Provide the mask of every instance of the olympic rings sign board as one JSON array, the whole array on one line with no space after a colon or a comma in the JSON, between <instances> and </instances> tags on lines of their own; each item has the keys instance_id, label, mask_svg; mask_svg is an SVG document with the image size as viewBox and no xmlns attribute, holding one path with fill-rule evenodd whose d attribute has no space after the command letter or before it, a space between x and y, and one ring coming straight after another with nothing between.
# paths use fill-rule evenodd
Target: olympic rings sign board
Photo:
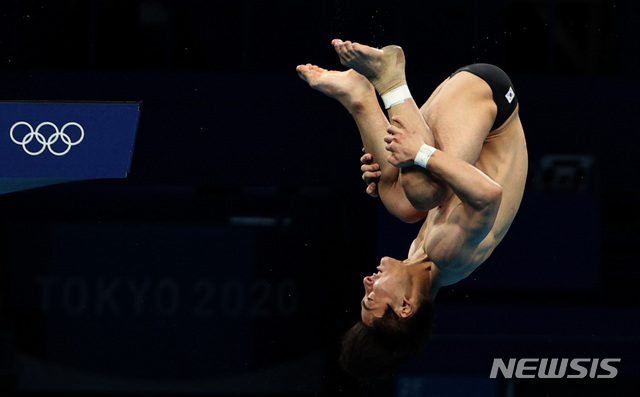
<instances>
[{"instance_id":1,"label":"olympic rings sign board","mask_svg":"<svg viewBox=\"0 0 640 397\"><path fill-rule=\"evenodd\" d=\"M54 124L50 122L42 122L35 129L28 122L22 121L15 122L10 130L10 136L12 141L18 145L22 146L23 150L29 155L34 156L40 155L47 148L51 154L58 156L63 156L67 154L72 147L80 143L84 138L84 128L79 124L75 122L70 122L66 124L60 129ZM80 132L79 138L73 141L65 131L69 126L76 126ZM14 132L16 128L23 125L28 128L27 133L23 135L20 140L16 139ZM50 135L48 139L39 131L44 126L51 126L55 132ZM37 144L41 145L40 150L30 151L27 146L32 142L35 137ZM59 140L66 145L66 149L59 151L54 150L53 145Z\"/></svg>"},{"instance_id":2,"label":"olympic rings sign board","mask_svg":"<svg viewBox=\"0 0 640 397\"><path fill-rule=\"evenodd\" d=\"M45 102L0 102L0 178L15 178L64 179L68 180L102 178L125 178L130 169L139 118L139 103L67 103Z\"/></svg>"}]
</instances>

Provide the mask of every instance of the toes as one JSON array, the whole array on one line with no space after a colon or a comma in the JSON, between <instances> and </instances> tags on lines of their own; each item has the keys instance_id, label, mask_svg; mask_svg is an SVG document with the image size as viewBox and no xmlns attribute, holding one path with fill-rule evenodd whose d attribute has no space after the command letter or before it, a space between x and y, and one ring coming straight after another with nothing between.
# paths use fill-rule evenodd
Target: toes
<instances>
[{"instance_id":1,"label":"toes","mask_svg":"<svg viewBox=\"0 0 640 397\"><path fill-rule=\"evenodd\" d=\"M300 78L311 85L313 82L313 72L318 68L311 64L308 64L304 65L299 65L295 68Z\"/></svg>"},{"instance_id":2,"label":"toes","mask_svg":"<svg viewBox=\"0 0 640 397\"><path fill-rule=\"evenodd\" d=\"M301 65L297 67L296 70L300 78L305 81L308 81L307 76L307 72L302 65Z\"/></svg>"},{"instance_id":3,"label":"toes","mask_svg":"<svg viewBox=\"0 0 640 397\"><path fill-rule=\"evenodd\" d=\"M339 57L341 64L345 66L350 66L350 64L355 58L357 54L354 50L354 45L357 45L357 43L353 43L350 41L343 41L339 39L334 39L332 42L335 50Z\"/></svg>"},{"instance_id":4,"label":"toes","mask_svg":"<svg viewBox=\"0 0 640 397\"><path fill-rule=\"evenodd\" d=\"M348 51L353 51L354 47L354 44L352 42L348 41L346 41L345 44L345 49Z\"/></svg>"},{"instance_id":5,"label":"toes","mask_svg":"<svg viewBox=\"0 0 640 397\"><path fill-rule=\"evenodd\" d=\"M337 46L336 51L339 57L341 63L344 65L349 62L350 58L348 53L344 47L345 46L341 46L338 48Z\"/></svg>"},{"instance_id":6,"label":"toes","mask_svg":"<svg viewBox=\"0 0 640 397\"><path fill-rule=\"evenodd\" d=\"M354 55L352 51L351 51L346 48L342 48L340 52L338 54L342 63L346 66L346 65L354 59Z\"/></svg>"},{"instance_id":7,"label":"toes","mask_svg":"<svg viewBox=\"0 0 640 397\"><path fill-rule=\"evenodd\" d=\"M334 49L336 52L340 52L342 48L344 43L340 40L338 39L334 39L332 42L333 47L334 45Z\"/></svg>"},{"instance_id":8,"label":"toes","mask_svg":"<svg viewBox=\"0 0 640 397\"><path fill-rule=\"evenodd\" d=\"M337 39L336 39L332 42L333 44L335 49L338 53L342 53L346 52L350 50L351 42L347 41L345 42L341 40Z\"/></svg>"},{"instance_id":9,"label":"toes","mask_svg":"<svg viewBox=\"0 0 640 397\"><path fill-rule=\"evenodd\" d=\"M344 45L344 55L347 62L350 62L354 60L358 54L355 47L358 43L353 43L349 41L346 41Z\"/></svg>"}]
</instances>

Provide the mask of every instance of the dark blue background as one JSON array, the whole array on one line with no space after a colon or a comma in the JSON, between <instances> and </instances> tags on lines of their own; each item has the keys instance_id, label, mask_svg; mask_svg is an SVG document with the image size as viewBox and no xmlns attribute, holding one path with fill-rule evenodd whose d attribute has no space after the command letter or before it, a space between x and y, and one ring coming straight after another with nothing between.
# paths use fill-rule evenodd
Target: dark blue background
<instances>
[{"instance_id":1,"label":"dark blue background","mask_svg":"<svg viewBox=\"0 0 640 397\"><path fill-rule=\"evenodd\" d=\"M0 384L3 395L65 395L70 391L122 395L164 393L175 395L452 395L579 396L623 395L637 383L640 366L640 303L637 292L640 213L636 149L639 143L636 95L639 89L639 5L632 0L445 2L322 1L318 2L210 2L155 0L48 1L6 2L0 6L0 83L2 100L142 101L141 115L130 175L127 179L79 182L0 196L1 256L0 277ZM391 378L362 384L344 375L336 364L340 335L358 318L361 277L372 272L381 255L404 256L419 225L405 225L387 215L377 200L365 196L359 169L360 144L356 127L340 105L307 87L294 72L297 64L311 62L334 70L341 67L329 43L334 36L376 46L396 43L405 48L409 84L416 100L422 103L442 80L460 66L475 62L497 63L509 73L518 93L530 156L530 172L522 207L512 228L493 256L467 280L440 292L434 337L425 351ZM495 357L622 357L616 380L490 381L488 376ZM577 178L561 179L562 164L547 168L545 160L554 155L572 155L592 161L590 168L568 164ZM203 298L206 303L203 319L191 316ZM137 302L133 292L148 288Z\"/></svg>"}]
</instances>

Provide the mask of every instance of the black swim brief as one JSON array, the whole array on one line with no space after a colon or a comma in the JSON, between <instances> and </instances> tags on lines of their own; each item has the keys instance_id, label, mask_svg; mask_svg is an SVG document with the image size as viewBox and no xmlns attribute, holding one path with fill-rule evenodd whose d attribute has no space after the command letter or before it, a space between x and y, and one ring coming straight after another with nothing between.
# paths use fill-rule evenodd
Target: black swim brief
<instances>
[{"instance_id":1,"label":"black swim brief","mask_svg":"<svg viewBox=\"0 0 640 397\"><path fill-rule=\"evenodd\" d=\"M469 72L483 79L491 87L493 94L493 99L497 106L497 113L495 121L490 131L492 131L501 126L512 114L516 108L518 102L514 91L512 82L506 73L501 69L494 65L482 63L477 63L460 68L451 75L451 77L462 71Z\"/></svg>"}]
</instances>

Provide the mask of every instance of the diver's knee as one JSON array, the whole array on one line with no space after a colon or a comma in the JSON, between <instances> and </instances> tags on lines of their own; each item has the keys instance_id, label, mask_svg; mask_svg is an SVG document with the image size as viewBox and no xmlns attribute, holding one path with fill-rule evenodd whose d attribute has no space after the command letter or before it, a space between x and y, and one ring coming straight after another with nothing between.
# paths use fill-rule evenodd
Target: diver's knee
<instances>
[{"instance_id":1,"label":"diver's knee","mask_svg":"<svg viewBox=\"0 0 640 397\"><path fill-rule=\"evenodd\" d=\"M441 205L445 198L447 191L446 187L433 184L428 186L424 184L420 186L404 186L405 194L408 200L415 209L421 211L428 211L431 209Z\"/></svg>"},{"instance_id":2,"label":"diver's knee","mask_svg":"<svg viewBox=\"0 0 640 397\"><path fill-rule=\"evenodd\" d=\"M390 213L401 221L405 223L415 223L423 219L426 215L426 211L419 210L414 207L411 203L408 202L404 204L396 205L392 208L388 209Z\"/></svg>"},{"instance_id":3,"label":"diver's knee","mask_svg":"<svg viewBox=\"0 0 640 397\"><path fill-rule=\"evenodd\" d=\"M448 188L443 184L420 172L407 172L402 174L402 186L405 194L414 209L421 211L427 211L440 205L446 197Z\"/></svg>"}]
</instances>

